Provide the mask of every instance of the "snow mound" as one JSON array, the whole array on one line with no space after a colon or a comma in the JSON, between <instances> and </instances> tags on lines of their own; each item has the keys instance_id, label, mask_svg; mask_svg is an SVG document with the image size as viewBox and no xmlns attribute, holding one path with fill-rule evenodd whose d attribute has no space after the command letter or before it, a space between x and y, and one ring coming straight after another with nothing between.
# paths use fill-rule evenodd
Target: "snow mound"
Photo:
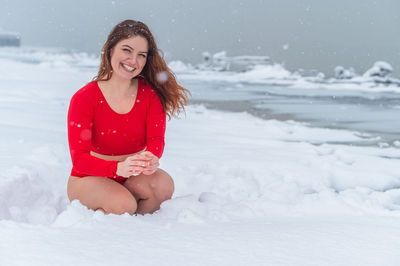
<instances>
[{"instance_id":1,"label":"snow mound","mask_svg":"<svg viewBox=\"0 0 400 266\"><path fill-rule=\"evenodd\" d=\"M67 204L64 193L59 193L60 190L55 191L51 189L54 186L49 185L47 180L36 175L32 175L31 172L26 169L19 169L20 172L25 172L16 177L11 181L0 183L0 220L12 220L18 222L47 225L52 223L61 212L65 209Z\"/></svg>"},{"instance_id":2,"label":"snow mound","mask_svg":"<svg viewBox=\"0 0 400 266\"><path fill-rule=\"evenodd\" d=\"M386 77L393 72L393 68L392 67L389 63L382 61L378 61L374 63L373 67L366 71L363 76L366 77L379 77L383 78Z\"/></svg>"},{"instance_id":3,"label":"snow mound","mask_svg":"<svg viewBox=\"0 0 400 266\"><path fill-rule=\"evenodd\" d=\"M188 65L184 63L181 61L172 61L168 63L168 67L174 71L175 72L183 73L188 71L193 70L193 66L192 68L191 65Z\"/></svg>"}]
</instances>

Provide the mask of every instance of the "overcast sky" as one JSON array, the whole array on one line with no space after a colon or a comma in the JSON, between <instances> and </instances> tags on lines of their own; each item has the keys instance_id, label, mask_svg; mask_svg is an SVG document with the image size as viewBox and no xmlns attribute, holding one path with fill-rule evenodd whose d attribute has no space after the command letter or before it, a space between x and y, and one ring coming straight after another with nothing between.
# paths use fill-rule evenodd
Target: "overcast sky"
<instances>
[{"instance_id":1,"label":"overcast sky","mask_svg":"<svg viewBox=\"0 0 400 266\"><path fill-rule=\"evenodd\" d=\"M265 0L233 1L159 0L146 1L72 0L67 1L45 0L0 0L0 28L5 31L20 32L23 46L39 46L62 47L99 54L102 45L108 33L115 24L124 19L132 19L144 21L153 32L161 49L168 54L168 59L178 59L193 63L201 61L201 52L206 51L214 53L225 49L229 55L269 55L274 62L285 63L286 67L292 70L300 68L309 69L318 69L331 76L334 66L355 67L358 73L362 73L378 60L388 61L395 69L396 76L400 76L400 0Z\"/></svg>"}]
</instances>

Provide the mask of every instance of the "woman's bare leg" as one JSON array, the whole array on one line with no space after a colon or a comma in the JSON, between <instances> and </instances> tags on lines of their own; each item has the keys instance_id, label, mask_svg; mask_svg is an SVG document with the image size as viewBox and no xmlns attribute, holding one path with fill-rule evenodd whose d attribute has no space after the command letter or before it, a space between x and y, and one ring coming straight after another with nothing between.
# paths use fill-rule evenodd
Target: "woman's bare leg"
<instances>
[{"instance_id":1,"label":"woman's bare leg","mask_svg":"<svg viewBox=\"0 0 400 266\"><path fill-rule=\"evenodd\" d=\"M67 191L70 201L77 199L84 205L93 210L99 210L107 214L109 213L122 214L126 212L132 215L136 212L137 206L137 202L130 192L122 185L108 178L93 176L89 176L81 178L72 176L69 178Z\"/></svg>"},{"instance_id":2,"label":"woman's bare leg","mask_svg":"<svg viewBox=\"0 0 400 266\"><path fill-rule=\"evenodd\" d=\"M157 169L156 172L151 175L146 175L142 174L137 176L130 177L124 184L124 185L132 194L136 199L138 204L137 209L137 213L143 214L148 213L152 213L160 208L162 202L171 198L174 191L174 183L172 179L168 173L161 169Z\"/></svg>"}]
</instances>

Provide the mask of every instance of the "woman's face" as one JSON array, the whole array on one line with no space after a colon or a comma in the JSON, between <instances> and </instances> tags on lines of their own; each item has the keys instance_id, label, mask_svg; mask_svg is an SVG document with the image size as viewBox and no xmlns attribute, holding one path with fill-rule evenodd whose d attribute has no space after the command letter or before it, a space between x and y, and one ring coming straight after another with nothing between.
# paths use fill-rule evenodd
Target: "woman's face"
<instances>
[{"instance_id":1,"label":"woman's face","mask_svg":"<svg viewBox=\"0 0 400 266\"><path fill-rule=\"evenodd\" d=\"M127 79L131 79L135 77L140 74L144 67L146 63L148 54L148 43L146 39L140 36L130 37L130 38L119 41L111 51L111 66L113 71L113 75L116 75L120 78Z\"/></svg>"}]
</instances>

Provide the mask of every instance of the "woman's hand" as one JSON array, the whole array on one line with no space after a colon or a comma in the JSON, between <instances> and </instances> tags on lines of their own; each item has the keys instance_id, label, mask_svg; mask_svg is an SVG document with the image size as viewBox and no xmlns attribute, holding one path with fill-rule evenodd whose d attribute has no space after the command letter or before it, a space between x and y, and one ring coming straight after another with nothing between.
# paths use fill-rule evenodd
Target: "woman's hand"
<instances>
[{"instance_id":1,"label":"woman's hand","mask_svg":"<svg viewBox=\"0 0 400 266\"><path fill-rule=\"evenodd\" d=\"M151 165L151 161L150 157L143 152L144 153L139 153L126 158L124 161L118 163L117 167L117 171L116 174L120 176L128 178L128 177L133 176L131 175L136 176L140 174L145 171L147 166Z\"/></svg>"},{"instance_id":2,"label":"woman's hand","mask_svg":"<svg viewBox=\"0 0 400 266\"><path fill-rule=\"evenodd\" d=\"M148 164L144 168L142 172L145 175L150 175L154 173L158 168L159 164L159 158L152 153L148 151L146 151L141 153L141 155L144 155L148 160Z\"/></svg>"}]
</instances>

